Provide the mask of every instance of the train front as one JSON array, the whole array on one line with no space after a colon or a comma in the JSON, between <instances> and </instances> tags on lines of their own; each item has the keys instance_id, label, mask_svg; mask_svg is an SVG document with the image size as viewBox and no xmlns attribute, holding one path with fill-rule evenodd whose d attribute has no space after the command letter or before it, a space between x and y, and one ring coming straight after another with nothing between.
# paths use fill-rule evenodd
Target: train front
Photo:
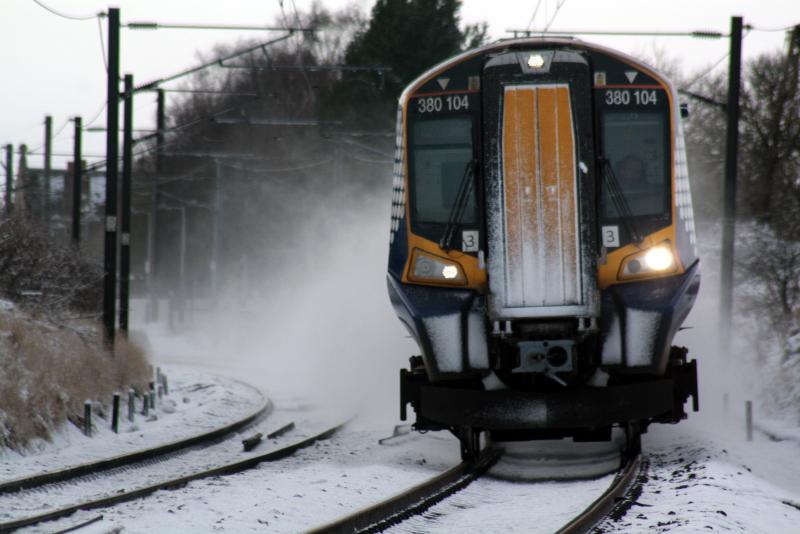
<instances>
[{"instance_id":1,"label":"train front","mask_svg":"<svg viewBox=\"0 0 800 534\"><path fill-rule=\"evenodd\" d=\"M494 439L545 439L571 436L578 440L609 440L612 426L621 426L634 438L652 422L676 422L685 417L684 404L690 395L697 406L696 368L683 349L672 347L672 338L693 305L700 282L679 105L671 84L650 68L620 53L567 39L523 39L492 44L456 57L428 71L405 90L399 104L388 280L390 298L397 314L422 351L401 374L401 415L405 420L407 403L415 408L417 429L450 429L460 438L465 458L477 454L480 432L489 431Z\"/></svg>"}]
</instances>

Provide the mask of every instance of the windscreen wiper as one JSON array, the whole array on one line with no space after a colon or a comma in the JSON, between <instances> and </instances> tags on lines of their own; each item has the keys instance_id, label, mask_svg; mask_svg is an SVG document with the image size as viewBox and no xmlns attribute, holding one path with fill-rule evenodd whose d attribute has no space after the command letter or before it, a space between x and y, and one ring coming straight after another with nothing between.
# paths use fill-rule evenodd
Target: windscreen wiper
<instances>
[{"instance_id":1,"label":"windscreen wiper","mask_svg":"<svg viewBox=\"0 0 800 534\"><path fill-rule=\"evenodd\" d=\"M634 218L623 190L615 174L609 159L601 156L599 159L601 166L601 173L610 198L616 210L633 241L638 244L642 242L643 238Z\"/></svg>"},{"instance_id":2,"label":"windscreen wiper","mask_svg":"<svg viewBox=\"0 0 800 534\"><path fill-rule=\"evenodd\" d=\"M470 197L474 188L474 169L476 165L476 160L472 159L466 165L457 193L456 199L453 205L446 225L442 236L439 241L439 245L443 250L447 250L451 247L456 231L462 220Z\"/></svg>"}]
</instances>

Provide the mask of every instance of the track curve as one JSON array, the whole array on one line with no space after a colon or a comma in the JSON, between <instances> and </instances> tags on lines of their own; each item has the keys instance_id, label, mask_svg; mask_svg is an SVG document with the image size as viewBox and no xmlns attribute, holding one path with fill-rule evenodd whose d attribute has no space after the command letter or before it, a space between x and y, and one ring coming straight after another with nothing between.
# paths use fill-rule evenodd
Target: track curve
<instances>
[{"instance_id":1,"label":"track curve","mask_svg":"<svg viewBox=\"0 0 800 534\"><path fill-rule=\"evenodd\" d=\"M380 532L411 517L423 514L428 509L461 490L480 477L499 459L501 452L490 447L476 462L464 462L437 476L404 492L347 516L311 530L308 534L343 534ZM556 531L559 534L579 534L589 532L604 520L636 499L634 495L626 498L647 463L638 455L628 461L601 495L565 525Z\"/></svg>"},{"instance_id":2,"label":"track curve","mask_svg":"<svg viewBox=\"0 0 800 534\"><path fill-rule=\"evenodd\" d=\"M67 468L12 480L0 483L0 495L56 483L65 482L75 478L90 475L167 455L195 446L213 443L258 422L269 415L274 408L272 402L265 396L262 404L256 411L230 424L205 433L142 450L96 461L72 466Z\"/></svg>"},{"instance_id":3,"label":"track curve","mask_svg":"<svg viewBox=\"0 0 800 534\"><path fill-rule=\"evenodd\" d=\"M2 523L0 523L0 533L9 532L24 527L64 517L80 510L88 510L101 508L140 498L162 489L171 489L183 486L192 481L210 477L227 475L240 472L254 467L261 463L280 460L289 456L300 450L313 444L318 441L330 438L348 422L339 423L311 436L263 454L250 457L246 459L230 463L132 490L124 491L103 497L82 502L35 515Z\"/></svg>"},{"instance_id":4,"label":"track curve","mask_svg":"<svg viewBox=\"0 0 800 534\"><path fill-rule=\"evenodd\" d=\"M582 534L590 531L613 512L629 491L638 477L645 464L639 454L633 459L628 461L624 468L619 472L608 489L580 514L556 532L556 534Z\"/></svg>"}]
</instances>

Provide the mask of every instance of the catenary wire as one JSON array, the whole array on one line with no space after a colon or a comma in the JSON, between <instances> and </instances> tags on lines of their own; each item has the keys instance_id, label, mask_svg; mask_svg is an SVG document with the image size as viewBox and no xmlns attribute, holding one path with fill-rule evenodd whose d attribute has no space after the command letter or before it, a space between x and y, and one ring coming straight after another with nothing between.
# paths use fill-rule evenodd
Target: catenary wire
<instances>
[{"instance_id":1,"label":"catenary wire","mask_svg":"<svg viewBox=\"0 0 800 534\"><path fill-rule=\"evenodd\" d=\"M549 22L545 26L543 32L547 32L552 24L556 18L560 10L566 2L568 0L560 0L557 4L554 12Z\"/></svg>"},{"instance_id":2,"label":"catenary wire","mask_svg":"<svg viewBox=\"0 0 800 534\"><path fill-rule=\"evenodd\" d=\"M688 90L696 83L709 75L724 61L730 56L730 51L728 51L723 55L708 68L685 85L684 85L683 89ZM743 34L742 39L743 41L749 34L752 29L748 27Z\"/></svg>"},{"instance_id":3,"label":"catenary wire","mask_svg":"<svg viewBox=\"0 0 800 534\"><path fill-rule=\"evenodd\" d=\"M63 121L63 122L51 136L51 141L56 139L64 130L71 120L68 118ZM28 153L33 154L37 152L44 147L44 143L42 143L35 148L29 150Z\"/></svg>"},{"instance_id":4,"label":"catenary wire","mask_svg":"<svg viewBox=\"0 0 800 534\"><path fill-rule=\"evenodd\" d=\"M100 107L96 113L94 115L88 122L83 125L83 128L87 128L89 127L100 117L107 106L107 102L104 102Z\"/></svg>"},{"instance_id":5,"label":"catenary wire","mask_svg":"<svg viewBox=\"0 0 800 534\"><path fill-rule=\"evenodd\" d=\"M748 30L763 32L780 32L787 31L800 26L800 22L798 22L787 26L772 28L765 28L757 27L750 25L746 26Z\"/></svg>"},{"instance_id":6,"label":"catenary wire","mask_svg":"<svg viewBox=\"0 0 800 534\"><path fill-rule=\"evenodd\" d=\"M97 18L98 24L99 34L101 50L101 54L106 72L108 72L108 60L106 52L104 38L103 33L102 20L101 16Z\"/></svg>"},{"instance_id":7,"label":"catenary wire","mask_svg":"<svg viewBox=\"0 0 800 534\"><path fill-rule=\"evenodd\" d=\"M37 5L53 14L66 19L78 21L85 21L93 19L98 17L98 15L84 16L77 16L64 13L56 10L50 7L45 4L40 0L33 0Z\"/></svg>"},{"instance_id":8,"label":"catenary wire","mask_svg":"<svg viewBox=\"0 0 800 534\"><path fill-rule=\"evenodd\" d=\"M534 10L526 27L526 31L530 30L531 27L540 8L542 3L542 0L538 0Z\"/></svg>"}]
</instances>

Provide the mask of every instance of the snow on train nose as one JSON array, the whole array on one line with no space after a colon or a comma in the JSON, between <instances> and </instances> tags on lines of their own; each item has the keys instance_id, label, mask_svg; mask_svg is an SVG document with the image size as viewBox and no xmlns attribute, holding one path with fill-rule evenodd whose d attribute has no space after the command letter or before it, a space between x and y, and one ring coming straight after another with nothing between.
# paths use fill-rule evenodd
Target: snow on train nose
<instances>
[{"instance_id":1,"label":"snow on train nose","mask_svg":"<svg viewBox=\"0 0 800 534\"><path fill-rule=\"evenodd\" d=\"M502 248L495 251L489 266L490 289L493 296L491 310L494 317L529 317L579 315L586 312L582 287L583 281L580 256L576 151L569 85L564 83L545 83L541 84L507 85L504 89L500 129L501 185L497 190L501 196L502 216L490 217L490 222Z\"/></svg>"}]
</instances>

